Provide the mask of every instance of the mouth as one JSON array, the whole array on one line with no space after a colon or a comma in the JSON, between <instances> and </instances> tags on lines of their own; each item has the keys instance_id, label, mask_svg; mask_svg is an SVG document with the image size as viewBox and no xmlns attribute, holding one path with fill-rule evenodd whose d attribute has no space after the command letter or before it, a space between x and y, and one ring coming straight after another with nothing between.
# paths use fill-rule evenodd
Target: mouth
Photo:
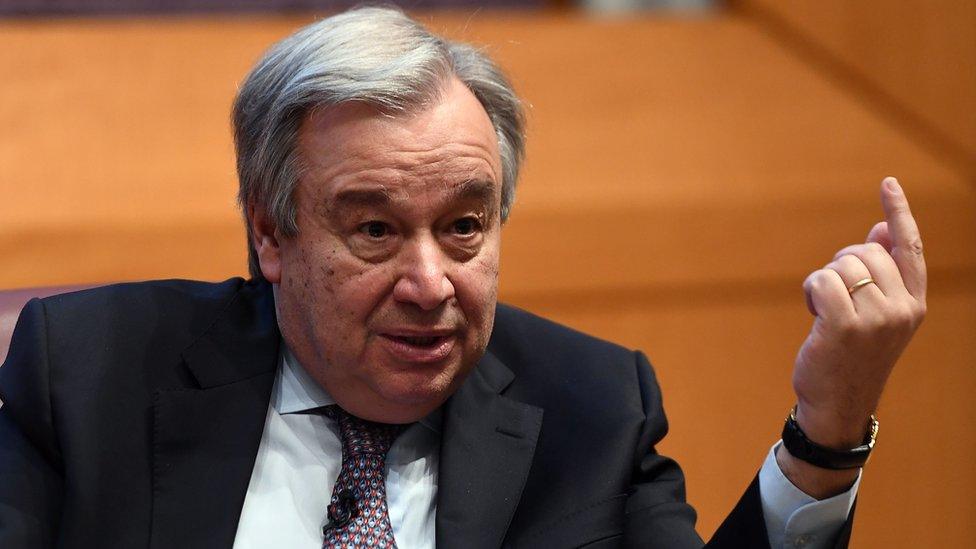
<instances>
[{"instance_id":1,"label":"mouth","mask_svg":"<svg viewBox=\"0 0 976 549\"><path fill-rule=\"evenodd\" d=\"M393 339L408 345L424 348L429 348L433 347L444 339L444 336L389 336Z\"/></svg>"},{"instance_id":2,"label":"mouth","mask_svg":"<svg viewBox=\"0 0 976 549\"><path fill-rule=\"evenodd\" d=\"M431 331L429 332L396 332L380 334L387 351L400 361L418 363L428 363L442 360L451 354L457 339L455 333L451 331Z\"/></svg>"}]
</instances>

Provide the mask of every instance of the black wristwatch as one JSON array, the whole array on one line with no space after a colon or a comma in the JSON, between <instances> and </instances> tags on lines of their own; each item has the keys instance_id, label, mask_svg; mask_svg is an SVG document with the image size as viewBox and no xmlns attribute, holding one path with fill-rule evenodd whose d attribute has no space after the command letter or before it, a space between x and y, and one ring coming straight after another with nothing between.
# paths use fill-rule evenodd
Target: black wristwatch
<instances>
[{"instance_id":1,"label":"black wristwatch","mask_svg":"<svg viewBox=\"0 0 976 549\"><path fill-rule=\"evenodd\" d=\"M796 408L795 405L786 420L782 434L783 445L792 456L822 468L839 470L863 467L867 462L876 441L879 427L879 423L875 416L871 416L866 435L861 445L849 450L837 450L825 447L809 440L798 424L795 416Z\"/></svg>"}]
</instances>

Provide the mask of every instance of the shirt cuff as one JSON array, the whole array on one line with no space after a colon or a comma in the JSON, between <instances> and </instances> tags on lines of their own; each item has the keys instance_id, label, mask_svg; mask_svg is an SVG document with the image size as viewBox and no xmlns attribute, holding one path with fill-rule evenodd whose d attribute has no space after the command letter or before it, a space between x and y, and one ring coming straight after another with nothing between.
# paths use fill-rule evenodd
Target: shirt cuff
<instances>
[{"instance_id":1,"label":"shirt cuff","mask_svg":"<svg viewBox=\"0 0 976 549\"><path fill-rule=\"evenodd\" d=\"M773 549L788 548L820 549L830 548L847 519L856 497L861 477L861 470L849 491L823 500L817 500L800 490L787 479L778 465L775 455L783 441L778 441L770 450L759 473L760 492L764 517L770 544Z\"/></svg>"}]
</instances>

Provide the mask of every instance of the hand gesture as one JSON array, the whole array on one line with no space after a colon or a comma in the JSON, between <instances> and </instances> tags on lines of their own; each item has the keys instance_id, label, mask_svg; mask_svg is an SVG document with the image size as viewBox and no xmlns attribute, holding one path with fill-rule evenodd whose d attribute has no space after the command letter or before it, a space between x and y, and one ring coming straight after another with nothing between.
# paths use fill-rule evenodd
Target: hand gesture
<instances>
[{"instance_id":1,"label":"hand gesture","mask_svg":"<svg viewBox=\"0 0 976 549\"><path fill-rule=\"evenodd\" d=\"M875 411L887 379L894 365L924 317L926 309L926 271L920 234L905 195L897 181L889 176L881 184L881 199L886 220L872 227L864 244L851 245L839 251L825 267L812 273L804 283L808 307L815 318L811 332L800 349L794 368L793 384L798 400L797 419L808 437L819 444L845 449L859 445L864 437L870 415Z\"/></svg>"}]
</instances>

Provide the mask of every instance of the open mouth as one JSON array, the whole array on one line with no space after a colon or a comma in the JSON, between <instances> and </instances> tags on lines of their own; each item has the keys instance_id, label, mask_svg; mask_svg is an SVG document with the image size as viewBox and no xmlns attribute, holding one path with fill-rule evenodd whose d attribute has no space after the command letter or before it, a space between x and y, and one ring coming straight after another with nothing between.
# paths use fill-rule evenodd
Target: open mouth
<instances>
[{"instance_id":1,"label":"open mouth","mask_svg":"<svg viewBox=\"0 0 976 549\"><path fill-rule=\"evenodd\" d=\"M435 347L446 339L444 336L389 336L394 340L416 347L421 347L430 348Z\"/></svg>"},{"instance_id":2,"label":"open mouth","mask_svg":"<svg viewBox=\"0 0 976 549\"><path fill-rule=\"evenodd\" d=\"M447 332L440 334L424 334L420 335L391 333L383 334L383 338L386 342L386 350L399 360L415 363L427 363L440 361L451 355L456 343L456 335L452 332Z\"/></svg>"}]
</instances>

